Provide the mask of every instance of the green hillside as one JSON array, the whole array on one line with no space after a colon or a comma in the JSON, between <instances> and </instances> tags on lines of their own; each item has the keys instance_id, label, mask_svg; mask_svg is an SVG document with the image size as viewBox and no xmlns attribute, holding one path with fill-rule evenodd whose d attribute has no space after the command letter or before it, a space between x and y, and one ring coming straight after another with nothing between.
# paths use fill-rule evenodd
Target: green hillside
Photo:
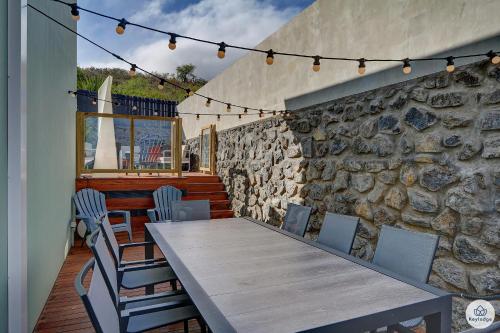
<instances>
[{"instance_id":1,"label":"green hillside","mask_svg":"<svg viewBox=\"0 0 500 333\"><path fill-rule=\"evenodd\" d=\"M135 76L131 77L127 70L116 68L94 68L96 67L83 68L77 67L77 89L81 89L93 91L97 91L108 75L113 76L112 93L125 95L168 100L172 100L180 102L186 98L186 93L181 90L165 84L163 91L158 88L158 79L138 72ZM177 73L173 74L154 73L164 79L195 91L204 85L206 81L193 75L195 69L194 65L188 64L177 67Z\"/></svg>"}]
</instances>

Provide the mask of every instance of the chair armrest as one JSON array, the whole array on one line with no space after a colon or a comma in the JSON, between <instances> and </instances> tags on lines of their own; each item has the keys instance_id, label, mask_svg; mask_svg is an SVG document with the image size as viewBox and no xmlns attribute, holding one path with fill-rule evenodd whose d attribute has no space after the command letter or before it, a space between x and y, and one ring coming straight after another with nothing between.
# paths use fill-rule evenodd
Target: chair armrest
<instances>
[{"instance_id":1,"label":"chair armrest","mask_svg":"<svg viewBox=\"0 0 500 333\"><path fill-rule=\"evenodd\" d=\"M155 209L147 209L147 214L149 218L152 223L156 223L158 221L156 213L158 211Z\"/></svg>"},{"instance_id":2,"label":"chair armrest","mask_svg":"<svg viewBox=\"0 0 500 333\"><path fill-rule=\"evenodd\" d=\"M151 313L177 308L183 306L190 305L193 303L189 300L178 300L180 301L175 301L157 304L141 307L124 310L121 311L121 318L127 318L141 315Z\"/></svg>"},{"instance_id":3,"label":"chair armrest","mask_svg":"<svg viewBox=\"0 0 500 333\"><path fill-rule=\"evenodd\" d=\"M118 214L126 216L126 215L130 215L130 212L125 210L112 210L107 212L109 213L107 214Z\"/></svg>"},{"instance_id":4,"label":"chair armrest","mask_svg":"<svg viewBox=\"0 0 500 333\"><path fill-rule=\"evenodd\" d=\"M124 304L143 301L148 300L154 300L160 298L175 296L177 296L185 294L185 290L178 290L174 291L168 291L149 295L133 296L121 296L120 299L120 304Z\"/></svg>"},{"instance_id":5,"label":"chair armrest","mask_svg":"<svg viewBox=\"0 0 500 333\"><path fill-rule=\"evenodd\" d=\"M130 266L120 267L118 268L118 272L122 274L126 272L138 271L156 268L167 267L169 266L167 262L165 261L166 262L161 262L143 265L137 266Z\"/></svg>"},{"instance_id":6,"label":"chair armrest","mask_svg":"<svg viewBox=\"0 0 500 333\"><path fill-rule=\"evenodd\" d=\"M163 262L167 260L164 258L154 258L152 259L139 260L129 261L121 261L120 266L127 266L136 265L151 264L157 262Z\"/></svg>"}]
</instances>

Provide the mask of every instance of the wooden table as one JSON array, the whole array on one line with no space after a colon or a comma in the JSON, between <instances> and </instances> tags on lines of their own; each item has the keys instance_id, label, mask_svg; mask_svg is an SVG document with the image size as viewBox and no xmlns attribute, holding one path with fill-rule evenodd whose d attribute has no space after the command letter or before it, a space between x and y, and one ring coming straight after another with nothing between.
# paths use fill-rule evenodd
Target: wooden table
<instances>
[{"instance_id":1,"label":"wooden table","mask_svg":"<svg viewBox=\"0 0 500 333\"><path fill-rule=\"evenodd\" d=\"M146 237L155 241L165 256L213 332L361 332L421 316L425 317L428 332L451 332L451 296L430 286L409 281L361 260L328 248L260 222L242 218L232 218L204 221L146 224ZM149 249L146 257L151 257L153 252Z\"/></svg>"}]
</instances>

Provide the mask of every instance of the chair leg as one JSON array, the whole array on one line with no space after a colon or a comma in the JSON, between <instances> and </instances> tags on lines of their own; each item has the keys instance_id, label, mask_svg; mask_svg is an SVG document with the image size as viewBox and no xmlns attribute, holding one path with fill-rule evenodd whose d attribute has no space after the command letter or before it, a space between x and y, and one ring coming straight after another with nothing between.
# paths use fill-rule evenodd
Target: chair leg
<instances>
[{"instance_id":1,"label":"chair leg","mask_svg":"<svg viewBox=\"0 0 500 333\"><path fill-rule=\"evenodd\" d=\"M176 291L177 289L177 282L175 281L171 281L170 284L173 291Z\"/></svg>"},{"instance_id":2,"label":"chair leg","mask_svg":"<svg viewBox=\"0 0 500 333\"><path fill-rule=\"evenodd\" d=\"M184 320L184 333L188 333L189 331L189 324L188 320Z\"/></svg>"}]
</instances>

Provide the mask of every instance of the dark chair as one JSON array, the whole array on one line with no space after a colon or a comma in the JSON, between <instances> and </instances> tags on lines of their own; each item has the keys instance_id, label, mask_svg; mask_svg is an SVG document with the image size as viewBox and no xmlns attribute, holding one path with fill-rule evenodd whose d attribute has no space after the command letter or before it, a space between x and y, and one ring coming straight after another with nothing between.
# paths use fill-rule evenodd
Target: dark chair
<instances>
[{"instance_id":1,"label":"dark chair","mask_svg":"<svg viewBox=\"0 0 500 333\"><path fill-rule=\"evenodd\" d=\"M142 265L123 266L121 267L116 266L114 259L109 250L101 230L97 229L88 239L88 244L99 266L108 278L108 289L115 291L112 294L118 295L121 288L130 289L134 289L151 286L165 282L176 283L177 277L166 261ZM114 299L116 304L119 300Z\"/></svg>"},{"instance_id":2,"label":"dark chair","mask_svg":"<svg viewBox=\"0 0 500 333\"><path fill-rule=\"evenodd\" d=\"M173 201L177 201L181 200L182 195L182 191L174 187L166 185L159 188L153 192L153 196L155 204L155 209L148 209L147 212L149 218L152 223L163 221L168 221L172 219L171 214L171 204Z\"/></svg>"},{"instance_id":3,"label":"dark chair","mask_svg":"<svg viewBox=\"0 0 500 333\"><path fill-rule=\"evenodd\" d=\"M123 260L123 256L124 252L127 248L140 247L151 246L155 244L154 242L132 242L123 244L119 244L114 234L114 232L108 218L104 215L100 220L99 226L102 232L109 250L111 252L116 267L121 267L129 265L149 264L161 261L165 261L165 258L160 258L148 259L140 260L128 261Z\"/></svg>"},{"instance_id":4,"label":"dark chair","mask_svg":"<svg viewBox=\"0 0 500 333\"><path fill-rule=\"evenodd\" d=\"M350 253L359 221L359 217L338 214L327 212L324 219L317 241L324 245L348 254Z\"/></svg>"},{"instance_id":5,"label":"dark chair","mask_svg":"<svg viewBox=\"0 0 500 333\"><path fill-rule=\"evenodd\" d=\"M116 232L124 231L128 232L130 241L132 238L132 234L130 212L122 210L118 210L108 211L106 207L105 198L104 194L91 188L86 188L76 192L73 198L77 211L76 219L81 219L85 224L87 228L86 235L92 233L97 227L97 223L102 216L108 216L108 214L118 214L123 216L124 222L119 224L114 224L112 229Z\"/></svg>"},{"instance_id":6,"label":"dark chair","mask_svg":"<svg viewBox=\"0 0 500 333\"><path fill-rule=\"evenodd\" d=\"M282 228L284 230L302 237L304 236L307 229L308 224L312 208L291 203L288 203L283 225Z\"/></svg>"},{"instance_id":7,"label":"dark chair","mask_svg":"<svg viewBox=\"0 0 500 333\"><path fill-rule=\"evenodd\" d=\"M94 328L99 333L110 333L141 332L181 322L184 322L184 331L187 332L187 320L196 319L201 323L203 333L205 330L205 326L202 321L201 316L195 307L187 297L175 299L172 298L165 302L161 303L155 303L159 297L158 294L145 296L140 300L130 298L128 302L124 305L123 310L117 309L106 284L106 280L101 271L101 268L92 257L83 267L77 276L75 282L75 287L85 307ZM92 275L88 289L84 288L84 282L91 269Z\"/></svg>"},{"instance_id":8,"label":"dark chair","mask_svg":"<svg viewBox=\"0 0 500 333\"><path fill-rule=\"evenodd\" d=\"M381 229L376 249L372 263L406 278L422 283L427 283L431 270L434 257L440 236L425 233L410 231L383 225ZM388 332L394 332L395 330L401 333L412 332L409 328L418 326L422 322L423 318L415 318L393 326L388 327Z\"/></svg>"},{"instance_id":9,"label":"dark chair","mask_svg":"<svg viewBox=\"0 0 500 333\"><path fill-rule=\"evenodd\" d=\"M209 200L190 200L188 201L172 201L171 205L172 211L172 222L190 221L199 220L210 220L210 205Z\"/></svg>"}]
</instances>

